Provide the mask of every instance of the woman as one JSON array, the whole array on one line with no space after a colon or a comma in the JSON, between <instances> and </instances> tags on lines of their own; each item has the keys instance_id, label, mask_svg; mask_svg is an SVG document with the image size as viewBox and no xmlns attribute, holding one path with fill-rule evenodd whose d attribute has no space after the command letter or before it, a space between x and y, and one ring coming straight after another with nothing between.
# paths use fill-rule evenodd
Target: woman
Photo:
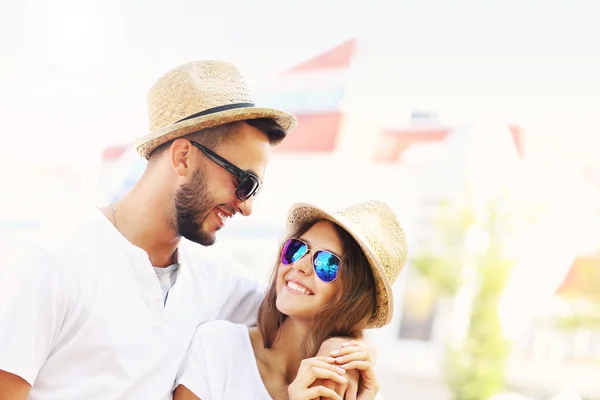
<instances>
[{"instance_id":1,"label":"woman","mask_svg":"<svg viewBox=\"0 0 600 400\"><path fill-rule=\"evenodd\" d=\"M321 397L342 400L338 393L323 383L327 380L343 384L346 370L360 369L361 379L359 399L370 400L376 397L378 388L368 351L358 342L354 341L327 357L315 357L322 342L332 336L362 337L363 329L385 326L391 320L393 307L391 286L399 274L406 260L406 243L404 234L395 216L388 206L375 200L358 204L333 214L307 204L294 204L288 215L288 233L272 275L270 286L258 313L258 327L252 328L223 321L210 322L198 327L176 382L174 400L201 399L313 399Z\"/></svg>"}]
</instances>

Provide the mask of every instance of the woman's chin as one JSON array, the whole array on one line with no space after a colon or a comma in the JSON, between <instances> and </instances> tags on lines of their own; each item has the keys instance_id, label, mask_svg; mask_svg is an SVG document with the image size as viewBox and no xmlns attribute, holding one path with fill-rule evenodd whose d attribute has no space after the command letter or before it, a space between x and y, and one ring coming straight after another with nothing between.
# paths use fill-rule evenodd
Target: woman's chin
<instances>
[{"instance_id":1,"label":"woman's chin","mask_svg":"<svg viewBox=\"0 0 600 400\"><path fill-rule=\"evenodd\" d=\"M276 304L278 311L288 317L295 318L301 317L305 312L306 311L294 304L289 304L288 302L284 301L278 301Z\"/></svg>"},{"instance_id":2,"label":"woman's chin","mask_svg":"<svg viewBox=\"0 0 600 400\"><path fill-rule=\"evenodd\" d=\"M279 307L278 305L277 309L284 315L288 318L297 321L307 322L311 322L315 317L314 313L308 312L310 310L287 307Z\"/></svg>"}]
</instances>

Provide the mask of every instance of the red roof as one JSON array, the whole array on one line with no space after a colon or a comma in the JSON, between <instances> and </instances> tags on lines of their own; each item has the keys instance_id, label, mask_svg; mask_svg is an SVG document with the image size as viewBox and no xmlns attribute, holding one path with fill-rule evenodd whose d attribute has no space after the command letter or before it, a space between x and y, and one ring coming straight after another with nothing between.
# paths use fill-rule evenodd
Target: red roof
<instances>
[{"instance_id":1,"label":"red roof","mask_svg":"<svg viewBox=\"0 0 600 400\"><path fill-rule=\"evenodd\" d=\"M418 143L443 141L447 136L451 128L445 127L432 127L428 128L422 127L415 127L397 130L385 130L381 133L379 142L376 147L374 156L374 160L380 162L396 162L401 159L403 153L411 146ZM511 124L509 130L517 152L520 157L524 157L524 132L522 128L517 125Z\"/></svg>"},{"instance_id":2,"label":"red roof","mask_svg":"<svg viewBox=\"0 0 600 400\"><path fill-rule=\"evenodd\" d=\"M111 146L109 146L104 149L103 152L102 156L102 160L115 160L119 158L129 147L130 146L123 145L121 146L115 145Z\"/></svg>"},{"instance_id":3,"label":"red roof","mask_svg":"<svg viewBox=\"0 0 600 400\"><path fill-rule=\"evenodd\" d=\"M297 128L289 134L283 142L275 147L275 152L331 152L335 149L336 139L341 127L342 114L338 112L329 112L331 113L309 114L302 114L296 115L298 119L299 123Z\"/></svg>"},{"instance_id":4,"label":"red roof","mask_svg":"<svg viewBox=\"0 0 600 400\"><path fill-rule=\"evenodd\" d=\"M509 127L510 132L512 136L518 155L522 158L524 157L524 130L520 127L519 126L514 124L510 124Z\"/></svg>"},{"instance_id":5,"label":"red roof","mask_svg":"<svg viewBox=\"0 0 600 400\"><path fill-rule=\"evenodd\" d=\"M600 255L578 256L573 262L572 266L559 287L556 292L558 296L574 298L586 298L600 301Z\"/></svg>"},{"instance_id":6,"label":"red roof","mask_svg":"<svg viewBox=\"0 0 600 400\"><path fill-rule=\"evenodd\" d=\"M338 46L296 66L286 71L285 73L291 73L307 71L322 70L343 68L348 67L356 48L356 41L352 39Z\"/></svg>"},{"instance_id":7,"label":"red roof","mask_svg":"<svg viewBox=\"0 0 600 400\"><path fill-rule=\"evenodd\" d=\"M395 162L399 160L404 152L411 146L418 143L443 141L446 138L450 128L444 127L436 128L410 128L399 130L385 130L381 133L379 141L375 149L374 160L378 162Z\"/></svg>"}]
</instances>

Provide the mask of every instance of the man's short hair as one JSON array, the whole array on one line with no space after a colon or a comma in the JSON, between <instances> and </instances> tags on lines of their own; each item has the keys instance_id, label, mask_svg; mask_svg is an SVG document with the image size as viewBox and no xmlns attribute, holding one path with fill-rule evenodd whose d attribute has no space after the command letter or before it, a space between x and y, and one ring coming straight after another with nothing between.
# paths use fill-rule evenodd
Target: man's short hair
<instances>
[{"instance_id":1,"label":"man's short hair","mask_svg":"<svg viewBox=\"0 0 600 400\"><path fill-rule=\"evenodd\" d=\"M182 137L192 139L210 148L217 148L222 144L235 136L243 123L245 123L261 131L266 134L271 145L274 146L280 143L285 138L286 134L283 128L272 119L263 118L232 122L205 129L184 136ZM171 145L176 138L159 146L150 153L149 161L159 158Z\"/></svg>"}]
</instances>

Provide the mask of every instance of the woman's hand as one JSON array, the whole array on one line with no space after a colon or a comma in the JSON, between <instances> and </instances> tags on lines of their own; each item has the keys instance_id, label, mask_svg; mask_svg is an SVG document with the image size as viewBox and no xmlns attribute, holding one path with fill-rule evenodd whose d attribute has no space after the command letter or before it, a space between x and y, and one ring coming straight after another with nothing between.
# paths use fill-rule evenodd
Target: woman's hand
<instances>
[{"instance_id":1,"label":"woman's hand","mask_svg":"<svg viewBox=\"0 0 600 400\"><path fill-rule=\"evenodd\" d=\"M355 369L360 371L360 382L357 395L357 400L373 400L377 394L380 387L373 369L372 358L373 349L365 345L363 341L353 340L344 344L341 348L331 352L331 356L335 358L335 363L345 370L351 370Z\"/></svg>"},{"instance_id":2,"label":"woman's hand","mask_svg":"<svg viewBox=\"0 0 600 400\"><path fill-rule=\"evenodd\" d=\"M347 382L344 376L346 370L336 365L334 358L328 357L316 356L302 361L295 380L288 386L288 395L290 400L310 400L322 398L336 400L343 400L341 396L331 389L321 385L310 387L316 380L323 379L328 379L343 385Z\"/></svg>"}]
</instances>

